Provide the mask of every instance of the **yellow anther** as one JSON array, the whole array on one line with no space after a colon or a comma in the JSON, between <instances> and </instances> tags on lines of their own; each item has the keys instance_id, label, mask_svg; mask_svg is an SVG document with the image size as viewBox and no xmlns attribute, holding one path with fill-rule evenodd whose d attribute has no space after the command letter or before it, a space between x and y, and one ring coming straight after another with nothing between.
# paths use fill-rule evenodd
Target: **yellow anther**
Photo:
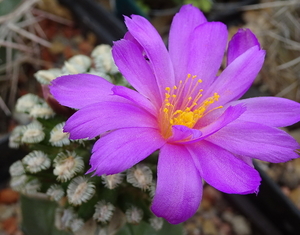
<instances>
[{"instance_id":1,"label":"yellow anther","mask_svg":"<svg viewBox=\"0 0 300 235\"><path fill-rule=\"evenodd\" d=\"M209 106L218 100L220 96L216 93L209 97L204 100L201 100L203 89L199 89L199 84L202 83L202 79L193 80L198 76L194 75L188 74L185 80L180 80L178 86L166 87L165 90L166 90L165 97L161 110L159 120L161 132L164 138L169 138L172 134L172 125L183 125L192 129L196 124L203 116L212 111L219 108L222 108L222 106L215 108L209 109Z\"/></svg>"}]
</instances>

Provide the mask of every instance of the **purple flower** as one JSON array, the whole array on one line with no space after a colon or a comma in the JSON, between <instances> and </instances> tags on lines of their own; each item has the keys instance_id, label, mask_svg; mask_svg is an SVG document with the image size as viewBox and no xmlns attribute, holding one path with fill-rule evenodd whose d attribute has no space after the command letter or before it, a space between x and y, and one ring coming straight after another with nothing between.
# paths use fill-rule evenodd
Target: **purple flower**
<instances>
[{"instance_id":1,"label":"purple flower","mask_svg":"<svg viewBox=\"0 0 300 235\"><path fill-rule=\"evenodd\" d=\"M244 194L258 192L261 179L258 173L253 167L252 158L277 163L297 158L300 146L293 138L278 128L300 121L300 104L283 98L263 97L238 100L249 88L262 66L265 54L253 33L247 29L238 31L233 37L228 46L227 65L223 72L217 76L227 43L228 32L225 25L219 22L208 22L202 13L191 5L185 5L175 16L172 22L167 50L159 34L145 18L135 15L130 18L124 17L128 32L124 38L114 43L113 56L118 68L135 90L120 86L116 86L99 77L86 74L63 76L52 82L51 91L55 98L63 105L79 109L66 123L65 131L69 132L72 139L101 137L94 145L90 162L91 166L89 172L93 172L97 175L119 173L131 167L159 149L157 186L151 209L159 217L163 217L173 224L183 222L195 213L200 203L202 194L202 179L219 190L227 193Z\"/></svg>"}]
</instances>

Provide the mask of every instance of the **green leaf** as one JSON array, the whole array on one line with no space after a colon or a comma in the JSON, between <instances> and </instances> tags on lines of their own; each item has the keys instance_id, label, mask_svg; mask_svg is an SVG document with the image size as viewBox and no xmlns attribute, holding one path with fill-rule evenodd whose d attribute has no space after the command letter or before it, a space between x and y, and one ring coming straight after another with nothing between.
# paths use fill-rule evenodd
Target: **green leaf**
<instances>
[{"instance_id":1,"label":"green leaf","mask_svg":"<svg viewBox=\"0 0 300 235\"><path fill-rule=\"evenodd\" d=\"M54 225L55 210L57 207L57 203L44 199L37 198L21 195L21 202L22 224L22 229L26 235L71 235L71 233L57 230Z\"/></svg>"},{"instance_id":2,"label":"green leaf","mask_svg":"<svg viewBox=\"0 0 300 235\"><path fill-rule=\"evenodd\" d=\"M164 235L168 234L177 235L182 235L183 233L183 228L182 224L174 225L167 223L169 222L164 221L164 224L162 229L158 231L155 231L154 228L151 227L151 225L143 221L141 223L137 225L127 224L115 235Z\"/></svg>"},{"instance_id":3,"label":"green leaf","mask_svg":"<svg viewBox=\"0 0 300 235\"><path fill-rule=\"evenodd\" d=\"M212 0L184 0L184 4L192 4L200 9L205 12L209 12L212 8L213 4Z\"/></svg>"},{"instance_id":4,"label":"green leaf","mask_svg":"<svg viewBox=\"0 0 300 235\"><path fill-rule=\"evenodd\" d=\"M0 16L2 16L10 13L19 5L22 0L2 0L4 1L0 1Z\"/></svg>"}]
</instances>

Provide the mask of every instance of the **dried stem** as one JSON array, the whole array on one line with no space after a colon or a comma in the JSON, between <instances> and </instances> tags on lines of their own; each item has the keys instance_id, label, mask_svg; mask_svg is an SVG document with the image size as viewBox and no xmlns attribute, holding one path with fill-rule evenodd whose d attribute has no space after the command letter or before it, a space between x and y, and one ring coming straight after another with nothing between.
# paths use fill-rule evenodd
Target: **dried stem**
<instances>
[{"instance_id":1,"label":"dried stem","mask_svg":"<svg viewBox=\"0 0 300 235\"><path fill-rule=\"evenodd\" d=\"M10 23L8 23L7 26L8 28L17 33L25 37L42 45L46 47L51 47L51 43L33 34L28 32L28 31L22 29L14 24Z\"/></svg>"},{"instance_id":2,"label":"dried stem","mask_svg":"<svg viewBox=\"0 0 300 235\"><path fill-rule=\"evenodd\" d=\"M270 8L281 7L295 5L300 5L299 0L293 0L289 1L279 1L271 2L256 4L245 6L240 7L239 9L243 11L253 10L257 10L266 8Z\"/></svg>"}]
</instances>

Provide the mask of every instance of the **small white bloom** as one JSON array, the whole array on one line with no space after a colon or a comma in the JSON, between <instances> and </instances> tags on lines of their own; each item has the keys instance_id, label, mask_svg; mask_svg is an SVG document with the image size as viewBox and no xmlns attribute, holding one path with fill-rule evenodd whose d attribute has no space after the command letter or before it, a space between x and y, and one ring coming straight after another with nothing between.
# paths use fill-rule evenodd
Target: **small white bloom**
<instances>
[{"instance_id":1,"label":"small white bloom","mask_svg":"<svg viewBox=\"0 0 300 235\"><path fill-rule=\"evenodd\" d=\"M10 187L14 190L20 192L23 188L28 179L28 177L24 174L25 175L16 176L12 177L10 181Z\"/></svg>"},{"instance_id":2,"label":"small white bloom","mask_svg":"<svg viewBox=\"0 0 300 235\"><path fill-rule=\"evenodd\" d=\"M9 147L12 148L18 148L20 145L23 133L23 126L16 126L11 133L9 137Z\"/></svg>"},{"instance_id":3,"label":"small white bloom","mask_svg":"<svg viewBox=\"0 0 300 235\"><path fill-rule=\"evenodd\" d=\"M107 54L111 54L112 47L108 44L102 44L97 46L96 46L92 52L91 55L92 58L96 57L100 55Z\"/></svg>"},{"instance_id":4,"label":"small white bloom","mask_svg":"<svg viewBox=\"0 0 300 235\"><path fill-rule=\"evenodd\" d=\"M33 121L33 122L23 127L23 134L21 140L24 143L37 143L41 142L44 138L45 137L45 133L43 132L43 128L41 124L39 122L35 121Z\"/></svg>"},{"instance_id":5,"label":"small white bloom","mask_svg":"<svg viewBox=\"0 0 300 235\"><path fill-rule=\"evenodd\" d=\"M163 220L161 217L157 217L155 216L149 219L150 224L156 231L160 230L163 226L164 221Z\"/></svg>"},{"instance_id":6,"label":"small white bloom","mask_svg":"<svg viewBox=\"0 0 300 235\"><path fill-rule=\"evenodd\" d=\"M103 200L101 201L99 201L95 206L95 212L93 216L94 219L98 222L106 223L110 221L113 215L115 208L112 204Z\"/></svg>"},{"instance_id":7,"label":"small white bloom","mask_svg":"<svg viewBox=\"0 0 300 235\"><path fill-rule=\"evenodd\" d=\"M15 162L10 166L9 171L11 176L19 176L24 174L25 172L24 166L23 165L21 161L19 160Z\"/></svg>"},{"instance_id":8,"label":"small white bloom","mask_svg":"<svg viewBox=\"0 0 300 235\"><path fill-rule=\"evenodd\" d=\"M65 74L73 74L84 73L88 71L88 70L91 66L92 61L91 60L88 56L82 55L78 55L74 56L64 63L64 65L62 69L62 73Z\"/></svg>"},{"instance_id":9,"label":"small white bloom","mask_svg":"<svg viewBox=\"0 0 300 235\"><path fill-rule=\"evenodd\" d=\"M24 194L28 194L28 195L37 193L41 187L41 184L39 180L37 179L32 179L34 180L27 181L21 191Z\"/></svg>"},{"instance_id":10,"label":"small white bloom","mask_svg":"<svg viewBox=\"0 0 300 235\"><path fill-rule=\"evenodd\" d=\"M52 68L48 70L40 70L34 74L34 75L38 82L45 85L49 85L52 80L53 80L62 74L61 70L57 68Z\"/></svg>"},{"instance_id":11,"label":"small white bloom","mask_svg":"<svg viewBox=\"0 0 300 235\"><path fill-rule=\"evenodd\" d=\"M76 218L71 221L70 228L73 233L76 232L81 229L84 225L84 220L80 218Z\"/></svg>"},{"instance_id":12,"label":"small white bloom","mask_svg":"<svg viewBox=\"0 0 300 235\"><path fill-rule=\"evenodd\" d=\"M41 151L37 151L37 150L31 152L22 159L22 161L28 171L32 173L36 173L49 168L51 164L51 160L48 157L48 155Z\"/></svg>"},{"instance_id":13,"label":"small white bloom","mask_svg":"<svg viewBox=\"0 0 300 235\"><path fill-rule=\"evenodd\" d=\"M103 78L108 81L112 83L113 83L113 81L110 76L106 73L101 71L96 70L92 68L89 72L88 74L91 74L96 75Z\"/></svg>"},{"instance_id":14,"label":"small white bloom","mask_svg":"<svg viewBox=\"0 0 300 235\"><path fill-rule=\"evenodd\" d=\"M25 95L24 95L17 100L16 105L16 111L18 112L22 112L29 113L30 111L34 106L42 101L42 99L35 95L30 93Z\"/></svg>"},{"instance_id":15,"label":"small white bloom","mask_svg":"<svg viewBox=\"0 0 300 235\"><path fill-rule=\"evenodd\" d=\"M95 192L95 185L86 178L87 177L78 176L72 180L68 186L67 192L68 202L74 205L80 205L84 202L89 201L87 200L91 199Z\"/></svg>"},{"instance_id":16,"label":"small white bloom","mask_svg":"<svg viewBox=\"0 0 300 235\"><path fill-rule=\"evenodd\" d=\"M153 181L150 186L149 190L149 194L151 198L154 198L156 190L156 182Z\"/></svg>"},{"instance_id":17,"label":"small white bloom","mask_svg":"<svg viewBox=\"0 0 300 235\"><path fill-rule=\"evenodd\" d=\"M143 216L143 211L140 209L134 206L132 206L128 209L127 209L125 213L126 217L128 223L137 224L142 220Z\"/></svg>"},{"instance_id":18,"label":"small white bloom","mask_svg":"<svg viewBox=\"0 0 300 235\"><path fill-rule=\"evenodd\" d=\"M122 173L117 173L119 174L105 175L100 176L102 177L102 181L105 186L106 187L110 189L114 189L115 188L120 184L122 183L124 176L124 174Z\"/></svg>"},{"instance_id":19,"label":"small white bloom","mask_svg":"<svg viewBox=\"0 0 300 235\"><path fill-rule=\"evenodd\" d=\"M63 132L63 128L65 124L65 122L57 124L51 131L50 134L50 139L49 141L52 146L62 147L63 146L68 145L70 144L69 133Z\"/></svg>"},{"instance_id":20,"label":"small white bloom","mask_svg":"<svg viewBox=\"0 0 300 235\"><path fill-rule=\"evenodd\" d=\"M50 199L55 201L59 201L65 194L63 188L59 185L55 184L53 185L47 190L46 194L51 197L50 198Z\"/></svg>"},{"instance_id":21,"label":"small white bloom","mask_svg":"<svg viewBox=\"0 0 300 235\"><path fill-rule=\"evenodd\" d=\"M89 67L91 67L92 62L91 58L85 55L76 55L72 57L67 61L70 63L75 65L79 65L85 68L86 71Z\"/></svg>"},{"instance_id":22,"label":"small white bloom","mask_svg":"<svg viewBox=\"0 0 300 235\"><path fill-rule=\"evenodd\" d=\"M115 64L113 59L111 50L112 50L110 45L103 44L98 46L93 50L93 51L91 55L93 57L96 69L96 71L101 72L112 74L115 74L119 72L117 67Z\"/></svg>"},{"instance_id":23,"label":"small white bloom","mask_svg":"<svg viewBox=\"0 0 300 235\"><path fill-rule=\"evenodd\" d=\"M133 186L143 189L141 190L145 190L149 188L152 181L152 173L151 169L147 166L142 164L137 164L137 165L131 168L127 171L127 182L131 183Z\"/></svg>"},{"instance_id":24,"label":"small white bloom","mask_svg":"<svg viewBox=\"0 0 300 235\"><path fill-rule=\"evenodd\" d=\"M71 179L74 176L78 173L82 171L84 167L84 163L82 157L78 156L75 152L72 152L66 151L66 153L63 152L58 154L56 158L54 160L54 168L55 166L53 173L58 176L57 180L64 182Z\"/></svg>"},{"instance_id":25,"label":"small white bloom","mask_svg":"<svg viewBox=\"0 0 300 235\"><path fill-rule=\"evenodd\" d=\"M57 208L55 212L55 227L59 230L65 230L71 226L71 223L73 219L77 218L77 216L74 212L73 208L69 208L65 209L61 208Z\"/></svg>"},{"instance_id":26,"label":"small white bloom","mask_svg":"<svg viewBox=\"0 0 300 235\"><path fill-rule=\"evenodd\" d=\"M54 116L55 114L55 113L49 105L44 101L40 104L37 104L33 106L33 107L29 113L30 116L36 118L42 118L47 119Z\"/></svg>"}]
</instances>

